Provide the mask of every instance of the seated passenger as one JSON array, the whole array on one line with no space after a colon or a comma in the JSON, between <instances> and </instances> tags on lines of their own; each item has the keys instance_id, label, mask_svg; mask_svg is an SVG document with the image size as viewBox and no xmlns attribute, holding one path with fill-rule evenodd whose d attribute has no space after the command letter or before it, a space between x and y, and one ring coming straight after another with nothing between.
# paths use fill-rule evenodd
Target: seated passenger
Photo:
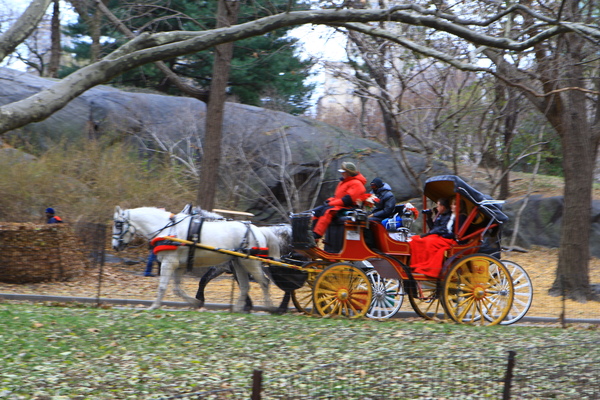
<instances>
[{"instance_id":1,"label":"seated passenger","mask_svg":"<svg viewBox=\"0 0 600 400\"><path fill-rule=\"evenodd\" d=\"M383 182L382 179L377 177L372 180L371 184L372 193L380 200L375 204L371 214L369 220L380 222L383 220L392 216L396 205L396 200L389 184Z\"/></svg>"},{"instance_id":2,"label":"seated passenger","mask_svg":"<svg viewBox=\"0 0 600 400\"><path fill-rule=\"evenodd\" d=\"M330 223L337 211L346 208L356 207L358 202L366 200L366 191L365 186L366 180L364 176L359 172L354 164L350 162L343 162L341 167L337 172L341 172L342 176L333 196L326 200L324 205L318 207L313 210L314 216L318 219L313 229L313 234L316 239L321 238L325 233Z\"/></svg>"},{"instance_id":3,"label":"seated passenger","mask_svg":"<svg viewBox=\"0 0 600 400\"><path fill-rule=\"evenodd\" d=\"M455 231L456 207L454 199L450 200L444 198L437 201L437 214L433 220L431 212L427 213L426 221L430 229L428 233L420 236L413 236L409 242L410 246L411 254L410 266L413 272L437 278L439 277L444 259L444 254L446 250L450 249L452 245L456 243L455 236ZM464 221L464 215L459 216L459 227Z\"/></svg>"}]
</instances>

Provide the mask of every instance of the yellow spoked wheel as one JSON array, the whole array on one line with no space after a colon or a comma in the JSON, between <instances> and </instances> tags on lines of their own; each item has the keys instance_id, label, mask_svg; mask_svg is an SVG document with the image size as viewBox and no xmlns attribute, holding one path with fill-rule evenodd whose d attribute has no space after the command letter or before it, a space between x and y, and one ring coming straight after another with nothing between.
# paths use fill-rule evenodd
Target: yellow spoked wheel
<instances>
[{"instance_id":1,"label":"yellow spoked wheel","mask_svg":"<svg viewBox=\"0 0 600 400\"><path fill-rule=\"evenodd\" d=\"M356 318L364 316L368 311L371 303L372 293L372 289L371 284L365 273L360 269L352 265L344 263L338 263L330 266L323 271L317 278L314 284L313 295L313 299L314 307L321 316L344 316L350 318Z\"/></svg>"},{"instance_id":2,"label":"yellow spoked wheel","mask_svg":"<svg viewBox=\"0 0 600 400\"><path fill-rule=\"evenodd\" d=\"M293 291L291 296L293 304L298 311L308 315L312 315L314 311L313 302L313 291L314 283L318 275L328 264L321 262L309 262L303 265L303 269L309 274L304 285L300 288Z\"/></svg>"},{"instance_id":3,"label":"yellow spoked wheel","mask_svg":"<svg viewBox=\"0 0 600 400\"><path fill-rule=\"evenodd\" d=\"M455 265L451 267L443 283L441 300L446 313L456 322L468 324L495 325L501 322L508 314L512 306L514 291L511 275L501 261L485 254L475 254L459 260Z\"/></svg>"},{"instance_id":4,"label":"yellow spoked wheel","mask_svg":"<svg viewBox=\"0 0 600 400\"><path fill-rule=\"evenodd\" d=\"M432 320L441 321L450 319L447 316L440 300L442 286L441 282L434 280L429 281L415 281L415 290L408 290L409 301L413 309L419 316L428 320Z\"/></svg>"}]
</instances>

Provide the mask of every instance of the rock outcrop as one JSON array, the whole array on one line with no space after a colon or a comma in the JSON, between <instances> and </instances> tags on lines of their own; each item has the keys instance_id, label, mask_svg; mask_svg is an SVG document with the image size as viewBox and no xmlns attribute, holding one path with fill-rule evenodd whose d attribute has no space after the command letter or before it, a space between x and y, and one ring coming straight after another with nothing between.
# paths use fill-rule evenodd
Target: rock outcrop
<instances>
[{"instance_id":1,"label":"rock outcrop","mask_svg":"<svg viewBox=\"0 0 600 400\"><path fill-rule=\"evenodd\" d=\"M337 170L342 161L354 161L368 181L378 176L390 184L398 200L405 200L419 195L418 188L413 187L400 167L396 155L384 144L358 137L351 133L321 122L261 108L234 103L226 103L223 130L223 152L219 177L222 198L227 198L235 209L255 212L260 220L275 222L282 216L282 206L291 201L297 211L310 207L315 198L318 205L333 192L339 177ZM98 86L87 91L44 121L30 124L6 135L13 142L25 141L44 148L67 138L126 138L138 144L142 150L159 147L159 142L186 159L197 160L201 157L207 105L197 99L124 91L106 86ZM52 85L52 80L0 67L0 105L18 101ZM411 167L417 171L425 171L425 160L417 154L409 154ZM436 163L427 175L449 173L445 165Z\"/></svg>"},{"instance_id":2,"label":"rock outcrop","mask_svg":"<svg viewBox=\"0 0 600 400\"><path fill-rule=\"evenodd\" d=\"M556 248L560 247L560 232L563 216L564 200L562 196L544 197L540 195L534 195L529 198L526 207L521 214L515 245L525 248L535 245L546 247ZM590 251L592 256L600 258L600 200L593 200L592 205L592 230L590 240ZM503 244L507 245L514 231L517 214L523 203L523 199L508 201L504 207L504 211L510 218L503 231L504 239Z\"/></svg>"}]
</instances>

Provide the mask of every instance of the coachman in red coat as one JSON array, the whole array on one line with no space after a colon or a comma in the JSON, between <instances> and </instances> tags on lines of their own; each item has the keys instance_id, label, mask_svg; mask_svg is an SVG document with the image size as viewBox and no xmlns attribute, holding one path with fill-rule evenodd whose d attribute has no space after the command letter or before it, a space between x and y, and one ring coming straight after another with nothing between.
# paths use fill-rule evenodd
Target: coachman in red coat
<instances>
[{"instance_id":1,"label":"coachman in red coat","mask_svg":"<svg viewBox=\"0 0 600 400\"><path fill-rule=\"evenodd\" d=\"M313 211L318 220L313 230L314 238L321 238L325 233L330 223L337 211L346 208L351 208L357 206L359 202L364 201L368 195L365 188L366 178L359 172L354 164L350 162L343 162L340 169L338 171L342 173L342 178L335 191L334 196L326 200L325 205L317 207Z\"/></svg>"}]
</instances>

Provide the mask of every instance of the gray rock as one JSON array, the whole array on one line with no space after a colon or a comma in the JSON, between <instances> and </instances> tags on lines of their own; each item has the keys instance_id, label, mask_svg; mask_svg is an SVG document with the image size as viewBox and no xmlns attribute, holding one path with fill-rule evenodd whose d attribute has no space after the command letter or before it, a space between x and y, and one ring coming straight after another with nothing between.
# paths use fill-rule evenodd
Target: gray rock
<instances>
[{"instance_id":1,"label":"gray rock","mask_svg":"<svg viewBox=\"0 0 600 400\"><path fill-rule=\"evenodd\" d=\"M374 177L380 177L391 185L398 202L419 196L419 187L413 187L402 171L392 151L383 144L355 136L351 133L321 122L270 110L234 103L226 103L223 130L224 150L220 173L222 196L233 199L236 209L250 211L258 215L256 219L278 223L282 216L271 203L273 199L285 204L285 198L281 183L281 165L285 165L285 172L298 190L298 197L294 205L294 211L306 210L315 198L319 204L333 193L339 177L337 170L342 162L349 160L355 162L369 183ZM65 138L127 137L140 145L142 149L155 146L157 139L170 143L179 143L179 149L201 148L206 114L206 104L196 99L145 93L130 93L106 86L97 86L87 91L44 121L30 124L6 135L13 140L20 138L45 149ZM20 100L50 86L52 80L0 67L0 105ZM410 154L409 158L413 169L423 171L425 167L424 159L416 154ZM428 175L445 174L449 171L444 165L436 163ZM319 170L325 164L324 172Z\"/></svg>"},{"instance_id":2,"label":"gray rock","mask_svg":"<svg viewBox=\"0 0 600 400\"><path fill-rule=\"evenodd\" d=\"M559 248L561 236L560 232L563 216L564 200L562 196L546 197L535 195L529 198L527 205L521 216L518 234L515 245L528 248L534 245L553 248ZM600 201L595 199L592 203L592 228L590 240L590 251L592 256L600 258ZM504 244L508 244L514 230L515 217L522 204L523 199L507 202L504 207L504 211L510 219L503 230Z\"/></svg>"}]
</instances>

